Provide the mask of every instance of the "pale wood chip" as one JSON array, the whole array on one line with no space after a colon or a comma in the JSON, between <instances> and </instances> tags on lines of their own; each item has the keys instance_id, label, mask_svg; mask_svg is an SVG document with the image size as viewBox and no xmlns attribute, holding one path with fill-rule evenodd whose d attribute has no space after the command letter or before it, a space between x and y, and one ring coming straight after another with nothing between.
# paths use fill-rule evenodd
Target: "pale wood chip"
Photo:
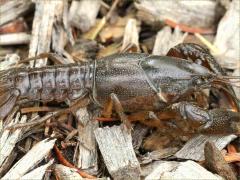
<instances>
[{"instance_id":1,"label":"pale wood chip","mask_svg":"<svg viewBox=\"0 0 240 180\"><path fill-rule=\"evenodd\" d=\"M35 145L31 150L27 152L27 154L22 157L19 161L15 163L13 167L7 172L4 177L2 177L3 180L12 179L18 179L22 177L24 175L31 169L37 165L37 164L43 160L43 158L47 156L50 151L53 147L55 143L56 139L51 139L53 140L48 139L44 139Z\"/></svg>"},{"instance_id":2,"label":"pale wood chip","mask_svg":"<svg viewBox=\"0 0 240 180\"><path fill-rule=\"evenodd\" d=\"M124 125L120 125L122 126L118 126L99 128L94 131L97 142L102 155L106 166L109 172L114 179L140 179L140 166L133 149L132 143L132 139L131 134L128 133L128 131Z\"/></svg>"},{"instance_id":3,"label":"pale wood chip","mask_svg":"<svg viewBox=\"0 0 240 180\"><path fill-rule=\"evenodd\" d=\"M204 160L204 147L206 142L209 141L213 142L219 150L221 150L228 144L233 140L237 138L237 136L235 135L222 136L218 135L214 136L215 135L197 135L188 141L175 155L177 158L186 159L190 159L198 161L200 161Z\"/></svg>"}]
</instances>

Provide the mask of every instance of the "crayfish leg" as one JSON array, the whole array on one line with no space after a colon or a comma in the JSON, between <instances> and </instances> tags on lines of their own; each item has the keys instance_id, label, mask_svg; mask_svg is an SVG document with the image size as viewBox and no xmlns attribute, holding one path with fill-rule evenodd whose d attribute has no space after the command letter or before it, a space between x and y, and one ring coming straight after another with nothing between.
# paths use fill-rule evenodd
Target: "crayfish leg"
<instances>
[{"instance_id":1,"label":"crayfish leg","mask_svg":"<svg viewBox=\"0 0 240 180\"><path fill-rule=\"evenodd\" d=\"M111 93L110 97L109 97L107 102L104 106L103 113L102 111L102 116L106 117L107 118L111 117L113 110L115 110L118 115L123 123L127 128L130 131L132 128L131 124L126 115L124 112L124 110L119 99L118 98L116 94L112 93Z\"/></svg>"},{"instance_id":2,"label":"crayfish leg","mask_svg":"<svg viewBox=\"0 0 240 180\"><path fill-rule=\"evenodd\" d=\"M195 63L203 66L207 68L215 74L224 76L227 74L224 70L216 60L210 53L208 50L199 45L192 43L181 43L172 48L168 51L167 56L175 57L189 60ZM218 83L223 87L213 88L211 90L212 94L219 99L222 97L224 98L224 101L217 101L218 107L230 108L234 111L240 112L240 106L236 100L235 94L233 89L231 85L229 85L222 83Z\"/></svg>"}]
</instances>

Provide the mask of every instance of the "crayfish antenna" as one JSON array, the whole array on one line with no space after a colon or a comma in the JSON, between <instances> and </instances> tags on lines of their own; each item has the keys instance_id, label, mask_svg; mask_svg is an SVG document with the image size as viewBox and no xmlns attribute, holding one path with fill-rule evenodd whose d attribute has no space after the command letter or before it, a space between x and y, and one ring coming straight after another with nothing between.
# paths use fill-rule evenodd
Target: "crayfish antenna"
<instances>
[{"instance_id":1,"label":"crayfish antenna","mask_svg":"<svg viewBox=\"0 0 240 180\"><path fill-rule=\"evenodd\" d=\"M240 76L222 76L216 75L218 76L215 76L211 83L212 83L212 87L218 89L224 93L222 94L225 94L229 102L234 110L235 111L240 111L240 105L239 107L240 100L236 95L232 87L240 88L240 86L235 83L240 83ZM232 80L237 80L235 81L230 81Z\"/></svg>"}]
</instances>

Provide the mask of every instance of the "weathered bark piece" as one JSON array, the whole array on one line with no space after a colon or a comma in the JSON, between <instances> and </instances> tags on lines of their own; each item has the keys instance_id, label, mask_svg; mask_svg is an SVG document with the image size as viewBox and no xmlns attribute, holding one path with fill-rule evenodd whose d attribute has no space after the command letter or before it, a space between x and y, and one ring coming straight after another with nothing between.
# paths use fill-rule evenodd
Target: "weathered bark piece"
<instances>
[{"instance_id":1,"label":"weathered bark piece","mask_svg":"<svg viewBox=\"0 0 240 180\"><path fill-rule=\"evenodd\" d=\"M187 35L187 33L183 33L178 29L180 28L175 28L173 34L171 28L168 26L165 27L157 33L157 34L152 54L157 55L166 55L170 48L174 47L175 46L180 43L182 43Z\"/></svg>"},{"instance_id":2,"label":"weathered bark piece","mask_svg":"<svg viewBox=\"0 0 240 180\"><path fill-rule=\"evenodd\" d=\"M99 128L94 131L97 142L107 168L113 179L134 179L132 180L140 179L140 166L133 149L132 143L132 139L131 134L128 133L128 131L124 125L120 125L122 126L118 126Z\"/></svg>"},{"instance_id":3,"label":"weathered bark piece","mask_svg":"<svg viewBox=\"0 0 240 180\"><path fill-rule=\"evenodd\" d=\"M162 174L161 179L193 179L210 180L208 179L215 180L224 180L223 178L219 176L208 171L196 162L192 161L189 160L189 161L179 163L178 167L177 167L172 170L168 172L166 172L166 171ZM152 179L154 179L153 177Z\"/></svg>"},{"instance_id":4,"label":"weathered bark piece","mask_svg":"<svg viewBox=\"0 0 240 180\"><path fill-rule=\"evenodd\" d=\"M122 46L121 51L124 51L139 52L140 48L139 47L139 37L138 33L137 23L136 19L129 19L126 25L123 39L123 43Z\"/></svg>"},{"instance_id":5,"label":"weathered bark piece","mask_svg":"<svg viewBox=\"0 0 240 180\"><path fill-rule=\"evenodd\" d=\"M0 9L0 26L19 17L31 7L32 2L30 1L5 1L0 4L1 8Z\"/></svg>"},{"instance_id":6,"label":"weathered bark piece","mask_svg":"<svg viewBox=\"0 0 240 180\"><path fill-rule=\"evenodd\" d=\"M139 11L143 11L152 15L158 20L162 20L169 19L175 21L175 22L185 24L191 26L193 25L197 27L208 28L213 26L216 19L217 18L215 17L220 15L218 13L217 15L215 10L218 6L217 2L213 1L204 1L200 0L190 1L184 0L186 1L172 1L160 0L154 1L144 0L140 0L140 2L139 3L135 3L136 7Z\"/></svg>"},{"instance_id":7,"label":"weathered bark piece","mask_svg":"<svg viewBox=\"0 0 240 180\"><path fill-rule=\"evenodd\" d=\"M27 44L29 43L31 39L31 35L23 32L22 33L18 33L4 34L0 35L0 45L12 45Z\"/></svg>"},{"instance_id":8,"label":"weathered bark piece","mask_svg":"<svg viewBox=\"0 0 240 180\"><path fill-rule=\"evenodd\" d=\"M96 173L98 169L98 165L97 162L98 158L97 153L96 140L94 134L94 129L95 131L98 127L98 121L93 120L93 114L89 113L86 107L84 107L79 109L76 113L76 115L78 119L78 131L80 144L79 145L78 167L81 169L88 170L92 173Z\"/></svg>"},{"instance_id":9,"label":"weathered bark piece","mask_svg":"<svg viewBox=\"0 0 240 180\"><path fill-rule=\"evenodd\" d=\"M20 60L20 57L16 54L7 54L4 59L4 60L0 62L0 71L2 70L6 70L12 67L17 64Z\"/></svg>"},{"instance_id":10,"label":"weathered bark piece","mask_svg":"<svg viewBox=\"0 0 240 180\"><path fill-rule=\"evenodd\" d=\"M20 180L36 180L43 179L43 177L47 169L47 168L53 164L54 160L49 161L47 164L46 164L39 167L31 171L20 178Z\"/></svg>"},{"instance_id":11,"label":"weathered bark piece","mask_svg":"<svg viewBox=\"0 0 240 180\"><path fill-rule=\"evenodd\" d=\"M204 163L207 167L207 168L216 173L220 175L226 179L227 180L237 180L237 178L233 171L233 170L225 160L221 152L222 151L219 151L213 143L209 142L208 141L205 145L204 151L205 157L205 163Z\"/></svg>"},{"instance_id":12,"label":"weathered bark piece","mask_svg":"<svg viewBox=\"0 0 240 180\"><path fill-rule=\"evenodd\" d=\"M239 67L240 51L240 43L239 45L240 39L240 20L239 22L240 16L240 12L239 14L240 8L240 1L238 0L233 0L230 5L229 9L221 20L218 26L217 33L216 37L215 38L214 45L218 48L220 52L217 55L218 62L224 67L230 69L238 69Z\"/></svg>"},{"instance_id":13,"label":"weathered bark piece","mask_svg":"<svg viewBox=\"0 0 240 180\"><path fill-rule=\"evenodd\" d=\"M12 132L8 130L4 130L1 135L0 144L0 167L4 166L4 163L6 163L6 160L8 157L12 152L15 146L15 145L21 137L22 135L23 130L21 129L15 130L17 131ZM20 113L18 113L15 118L10 122L11 124L16 123L22 123L26 122L27 118L27 116L23 115L25 116L20 117ZM1 175L1 171L0 172ZM0 169L1 170L1 167Z\"/></svg>"},{"instance_id":14,"label":"weathered bark piece","mask_svg":"<svg viewBox=\"0 0 240 180\"><path fill-rule=\"evenodd\" d=\"M47 156L50 151L53 147L55 143L56 139L51 139L53 140L47 139L45 139L36 144L30 151L28 151L26 155L25 155L17 162L15 164L5 175L2 179L16 179L20 178L24 175L31 169L44 159L43 158Z\"/></svg>"},{"instance_id":15,"label":"weathered bark piece","mask_svg":"<svg viewBox=\"0 0 240 180\"><path fill-rule=\"evenodd\" d=\"M204 160L204 147L207 141L210 141L214 143L219 150L221 150L228 144L233 140L237 138L237 136L235 135L222 136L218 135L214 136L215 135L210 136L204 135L198 135L189 140L175 155L177 158L186 159L190 159L198 161L200 161Z\"/></svg>"},{"instance_id":16,"label":"weathered bark piece","mask_svg":"<svg viewBox=\"0 0 240 180\"><path fill-rule=\"evenodd\" d=\"M29 56L29 57L33 57L39 54L49 52L53 28L53 25L56 20L56 17L59 17L59 13L63 12L58 10L62 8L63 8L64 2L63 4L63 0L54 1L46 0L44 1L36 1L35 12L32 28L32 38L30 43ZM38 61L37 59L35 66L40 67L45 66L47 62L46 59L39 59ZM34 64L35 63L31 62L31 66L35 65Z\"/></svg>"},{"instance_id":17,"label":"weathered bark piece","mask_svg":"<svg viewBox=\"0 0 240 180\"><path fill-rule=\"evenodd\" d=\"M97 15L99 11L101 3L101 1L97 0L90 0L92 1L87 0L75 1L77 0L73 1L72 2L69 14L69 20L72 25L78 28L83 32L85 32L89 30L95 23Z\"/></svg>"},{"instance_id":18,"label":"weathered bark piece","mask_svg":"<svg viewBox=\"0 0 240 180\"><path fill-rule=\"evenodd\" d=\"M79 175L80 174L76 172L76 169L65 166L60 164L56 164L54 169L55 175L59 178L57 179L66 180L72 179L76 180L79 180L84 179Z\"/></svg>"}]
</instances>

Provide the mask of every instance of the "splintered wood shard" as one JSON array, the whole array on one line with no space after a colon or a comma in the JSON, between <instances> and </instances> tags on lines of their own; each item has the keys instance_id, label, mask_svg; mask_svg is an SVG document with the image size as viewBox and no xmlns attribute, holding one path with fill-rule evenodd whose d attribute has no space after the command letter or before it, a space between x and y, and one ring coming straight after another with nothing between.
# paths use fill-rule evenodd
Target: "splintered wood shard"
<instances>
[{"instance_id":1,"label":"splintered wood shard","mask_svg":"<svg viewBox=\"0 0 240 180\"><path fill-rule=\"evenodd\" d=\"M19 17L24 14L24 13L30 9L32 2L33 1L8 1L4 2L1 2L0 15L0 26Z\"/></svg>"},{"instance_id":2,"label":"splintered wood shard","mask_svg":"<svg viewBox=\"0 0 240 180\"><path fill-rule=\"evenodd\" d=\"M190 1L171 1L161 0L153 1L145 0L141 0L134 4L139 11L142 11L149 16L148 14L153 15L158 21L161 20L170 19L175 21L175 22L184 24L189 25L193 25L198 27L207 28L214 26L214 22L219 14L216 13L215 9L219 8L217 2L211 1L204 1L200 0Z\"/></svg>"},{"instance_id":3,"label":"splintered wood shard","mask_svg":"<svg viewBox=\"0 0 240 180\"><path fill-rule=\"evenodd\" d=\"M131 179L133 180L140 179L140 166L133 149L132 142L132 138L128 131L124 125L119 126L107 127L95 129L95 137L107 168L113 179Z\"/></svg>"},{"instance_id":4,"label":"splintered wood shard","mask_svg":"<svg viewBox=\"0 0 240 180\"><path fill-rule=\"evenodd\" d=\"M87 0L75 1L77 0L73 1L72 2L69 14L69 19L72 25L78 28L83 32L85 32L89 30L95 23L97 15L99 11L101 3L101 1L97 0L90 0L92 1Z\"/></svg>"},{"instance_id":5,"label":"splintered wood shard","mask_svg":"<svg viewBox=\"0 0 240 180\"><path fill-rule=\"evenodd\" d=\"M21 33L13 33L0 35L0 44L1 46L6 45L12 45L27 44L30 42L31 36L31 35L24 32L19 32Z\"/></svg>"},{"instance_id":6,"label":"splintered wood shard","mask_svg":"<svg viewBox=\"0 0 240 180\"><path fill-rule=\"evenodd\" d=\"M207 141L210 141L214 143L219 150L221 150L228 144L233 140L237 138L237 136L236 135L220 136L215 135L217 136L211 135L213 136L202 135L198 135L189 140L175 155L177 158L186 159L190 159L198 161L203 161L204 159L204 147Z\"/></svg>"},{"instance_id":7,"label":"splintered wood shard","mask_svg":"<svg viewBox=\"0 0 240 180\"><path fill-rule=\"evenodd\" d=\"M80 108L76 113L76 114L78 121L78 126L79 142L80 140L79 147L78 166L81 169L88 170L94 173L96 173L98 168L97 160L98 160L97 152L96 141L94 134L94 130L99 127L98 126L98 122L93 120L93 116L91 112L90 114L85 106L84 108Z\"/></svg>"},{"instance_id":8,"label":"splintered wood shard","mask_svg":"<svg viewBox=\"0 0 240 180\"><path fill-rule=\"evenodd\" d=\"M27 154L23 156L20 160L16 162L13 166L7 173L3 178L2 176L2 180L14 179L18 179L25 175L30 169L34 168L37 164L43 160L43 158L47 156L50 151L53 147L55 143L56 139L51 139L53 140L47 139L45 139L36 144L31 150L27 152Z\"/></svg>"},{"instance_id":9,"label":"splintered wood shard","mask_svg":"<svg viewBox=\"0 0 240 180\"><path fill-rule=\"evenodd\" d=\"M229 8L219 23L217 30L217 33L215 37L214 44L218 49L220 51L218 55L216 53L218 61L221 65L223 67L229 69L239 69L240 47L239 40L240 42L240 22L238 21L240 18L240 12L239 14L240 8L240 1L238 0L233 0L230 5Z\"/></svg>"},{"instance_id":10,"label":"splintered wood shard","mask_svg":"<svg viewBox=\"0 0 240 180\"><path fill-rule=\"evenodd\" d=\"M139 52L140 48L139 47L139 38L137 26L137 22L136 19L129 19L126 25L123 39L123 43L121 49L122 52L130 51L133 52Z\"/></svg>"},{"instance_id":11,"label":"splintered wood shard","mask_svg":"<svg viewBox=\"0 0 240 180\"><path fill-rule=\"evenodd\" d=\"M64 180L74 179L78 180L85 179L83 178L79 175L80 174L76 172L76 169L65 166L61 164L56 164L54 170L55 174L59 179Z\"/></svg>"},{"instance_id":12,"label":"splintered wood shard","mask_svg":"<svg viewBox=\"0 0 240 180\"><path fill-rule=\"evenodd\" d=\"M39 167L33 170L26 174L22 177L19 179L22 180L37 179L43 179L43 177L48 167L52 165L54 161L55 160L52 160L50 161L46 164Z\"/></svg>"},{"instance_id":13,"label":"splintered wood shard","mask_svg":"<svg viewBox=\"0 0 240 180\"><path fill-rule=\"evenodd\" d=\"M32 28L32 38L30 43L29 56L29 57L33 57L39 54L49 52L50 50L50 46L53 28L53 25L56 20L55 16L56 17L58 17L59 9L63 8L64 4L62 0L54 1L47 0L43 1L36 1L36 7ZM46 59L41 59L37 61L35 65L36 67L40 67L45 66L47 62ZM35 62L31 62L31 66L33 66Z\"/></svg>"},{"instance_id":14,"label":"splintered wood shard","mask_svg":"<svg viewBox=\"0 0 240 180\"><path fill-rule=\"evenodd\" d=\"M4 130L2 134L1 133L0 144L0 171L2 171L2 167L7 163L7 160L5 160L9 157L13 150L18 140L21 138L23 130L21 129L19 129L11 133L11 131L9 130ZM11 124L16 123L22 123L26 122L27 118L25 115L20 118L20 113L18 113L15 119L12 120Z\"/></svg>"},{"instance_id":15,"label":"splintered wood shard","mask_svg":"<svg viewBox=\"0 0 240 180\"><path fill-rule=\"evenodd\" d=\"M154 45L152 54L157 55L166 55L170 48L174 47L175 46L180 43L182 43L187 35L187 33L183 33L178 29L180 28L175 28L173 34L170 27L166 26L158 32L156 37Z\"/></svg>"}]
</instances>

